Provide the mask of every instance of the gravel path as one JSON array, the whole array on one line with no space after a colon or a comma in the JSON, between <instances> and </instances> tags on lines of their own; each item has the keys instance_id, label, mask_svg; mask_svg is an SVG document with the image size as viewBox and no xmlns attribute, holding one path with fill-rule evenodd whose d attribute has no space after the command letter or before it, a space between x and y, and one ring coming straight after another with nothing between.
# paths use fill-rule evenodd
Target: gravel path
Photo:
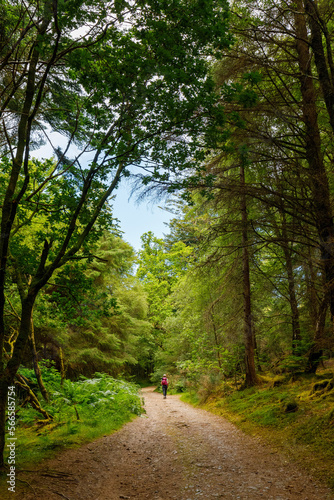
<instances>
[{"instance_id":1,"label":"gravel path","mask_svg":"<svg viewBox=\"0 0 334 500\"><path fill-rule=\"evenodd\" d=\"M320 485L305 472L256 440L244 434L233 425L222 418L181 402L177 396L169 396L164 400L161 395L148 388L143 391L147 414L126 425L118 432L77 449L64 452L56 459L47 461L39 472L21 474L17 477L30 483L29 489L19 489L7 498L30 500L58 500L62 498L70 500L114 500L118 499L159 500L193 500L202 499L257 500L261 498L268 500L334 500L334 495L329 489ZM18 488L25 483L17 481Z\"/></svg>"}]
</instances>

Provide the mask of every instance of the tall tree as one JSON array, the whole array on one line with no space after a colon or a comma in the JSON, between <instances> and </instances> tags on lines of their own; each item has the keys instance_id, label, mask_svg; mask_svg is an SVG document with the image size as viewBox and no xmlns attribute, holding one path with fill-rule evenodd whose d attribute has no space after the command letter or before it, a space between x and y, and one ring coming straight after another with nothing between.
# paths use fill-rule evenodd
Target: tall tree
<instances>
[{"instance_id":1,"label":"tall tree","mask_svg":"<svg viewBox=\"0 0 334 500\"><path fill-rule=\"evenodd\" d=\"M89 247L112 222L105 204L123 177L129 173L128 167L137 164L149 172L146 181L162 167L167 177L175 174L181 164L193 167L202 132L210 117L215 102L214 87L208 72L208 57L230 42L226 33L227 7L224 0L194 1L190 9L189 3L179 0L170 3L147 0L134 3L76 0L57 2L50 0L29 3L5 1L1 3L2 25L0 49L1 141L3 184L1 188L0 297L0 437L0 454L2 458L5 441L5 423L7 386L11 384L19 366L30 331L33 307L39 293L56 271L71 260L89 257ZM46 215L47 223L43 226L27 256L18 267L22 281L21 318L16 341L8 364L2 355L6 332L4 319L5 293L9 255L15 255L15 247L20 241L20 231L42 213ZM49 130L63 134L69 140L64 150L54 147L57 163L42 162L35 171L29 160L31 152L41 139L50 140ZM80 148L77 158L68 159L71 143ZM89 160L81 164L83 152L90 152Z\"/></svg>"},{"instance_id":2,"label":"tall tree","mask_svg":"<svg viewBox=\"0 0 334 500\"><path fill-rule=\"evenodd\" d=\"M242 238L242 259L243 263L242 268L243 293L244 309L244 333L245 355L245 376L245 383L247 386L251 386L255 385L257 381L255 365L255 340L253 320L251 294L250 273L249 254L248 225L247 202L245 183L245 170L244 159L240 166L240 183L241 199L240 204L241 220L242 230L241 228Z\"/></svg>"},{"instance_id":3,"label":"tall tree","mask_svg":"<svg viewBox=\"0 0 334 500\"><path fill-rule=\"evenodd\" d=\"M331 165L332 160L331 99L330 77L333 58L329 41L332 27L329 19L330 2L297 1L293 2L261 2L252 3L247 1L233 4L235 28L238 38L233 50L226 54L225 65L221 64L219 70L224 98L230 103L231 111L238 112L244 128L244 141L248 146L253 164L258 167L258 175L248 187L249 195L265 203L274 210L282 208L288 219L293 220L295 227L294 235L290 245L290 250L300 249L300 244L304 245L304 255L308 253L305 244L313 245L316 237L319 257L316 263L319 273L323 273L324 279L317 283L324 284L318 309L319 319L314 335L316 340L310 354L314 371L319 361L324 337L326 302L332 309L333 301L333 217L331 201ZM236 92L240 81L252 79L258 98L254 106L243 112L237 93L233 96L223 81L234 79ZM293 291L290 286L291 303L295 324L298 313L293 297ZM283 242L284 219L283 217L280 241L275 241L287 249L287 242ZM316 71L320 85L314 77ZM291 265L289 273L292 286ZM296 221L300 224L296 232ZM319 105L323 101L325 106Z\"/></svg>"},{"instance_id":4,"label":"tall tree","mask_svg":"<svg viewBox=\"0 0 334 500\"><path fill-rule=\"evenodd\" d=\"M51 354L44 356L60 365L60 347L63 354L67 377L76 378L80 374L87 376L93 375L96 371L109 373L114 376L131 371L131 367L137 364L139 357L144 357L138 346L142 337L148 336L151 329L150 324L146 321L147 305L143 289L132 274L135 257L132 247L118 237L106 232L96 246L93 259L89 262L82 261L70 263L56 273L37 299L35 309L37 346L42 354L44 349Z\"/></svg>"},{"instance_id":5,"label":"tall tree","mask_svg":"<svg viewBox=\"0 0 334 500\"><path fill-rule=\"evenodd\" d=\"M148 306L148 316L153 328L154 343L156 348L164 348L166 333L164 326L165 320L172 315L172 309L169 299L174 286L182 275L185 273L191 259L192 249L184 244L182 241L175 242L169 246L162 239L156 238L152 232L147 232L142 237L142 247L140 251L139 250L137 276L142 283L147 296Z\"/></svg>"}]
</instances>

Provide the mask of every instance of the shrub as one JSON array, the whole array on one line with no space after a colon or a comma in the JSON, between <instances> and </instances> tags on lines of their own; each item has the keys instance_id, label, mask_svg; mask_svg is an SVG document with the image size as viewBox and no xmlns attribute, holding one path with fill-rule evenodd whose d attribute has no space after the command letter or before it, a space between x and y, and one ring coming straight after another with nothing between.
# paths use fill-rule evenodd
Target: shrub
<instances>
[{"instance_id":1,"label":"shrub","mask_svg":"<svg viewBox=\"0 0 334 500\"><path fill-rule=\"evenodd\" d=\"M77 381L64 380L62 386L59 373L52 367L47 368L43 366L43 380L51 398L48 403L42 402L43 408L54 417L52 422L40 420L41 414L30 407L19 408L17 415L17 433L21 443L18 463L39 461L54 449L83 443L118 429L125 423L132 419L134 415L140 415L143 411L142 402L135 384L115 379L105 373L96 373L92 379L82 378ZM28 379L31 386L38 387L34 371L23 367L19 372Z\"/></svg>"}]
</instances>

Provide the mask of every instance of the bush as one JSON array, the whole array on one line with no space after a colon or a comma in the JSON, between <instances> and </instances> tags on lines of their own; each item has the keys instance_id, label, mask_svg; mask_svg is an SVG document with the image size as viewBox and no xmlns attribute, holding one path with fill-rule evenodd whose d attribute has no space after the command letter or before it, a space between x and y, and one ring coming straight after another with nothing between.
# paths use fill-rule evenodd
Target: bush
<instances>
[{"instance_id":1,"label":"bush","mask_svg":"<svg viewBox=\"0 0 334 500\"><path fill-rule=\"evenodd\" d=\"M53 367L49 368L44 367L42 371L43 375L43 380L50 395L50 402L42 405L53 416L56 421L67 421L74 418L82 420L89 419L91 426L96 419L104 418L109 415L115 415L118 413L139 415L142 411L140 398L138 394L138 388L135 384L115 379L106 374L100 373L96 373L93 379L88 379L83 377L78 381L64 380L62 386L59 373ZM20 372L33 384L35 384L35 375L33 370L24 369ZM32 411L28 408L20 411L20 419L27 421L32 415ZM34 411L36 419L39 416Z\"/></svg>"},{"instance_id":2,"label":"bush","mask_svg":"<svg viewBox=\"0 0 334 500\"><path fill-rule=\"evenodd\" d=\"M18 462L40 461L45 455L52 450L83 443L118 429L125 423L132 419L134 415L139 415L143 412L141 399L138 392L139 387L134 384L115 379L105 373L96 373L92 379L82 378L78 381L64 380L62 386L59 373L52 367L46 368L42 367L43 380L50 396L50 402L42 402L42 406L53 418L53 422L40 420L41 414L30 407L20 408L17 414L17 433L21 444ZM22 368L19 373L28 379L31 386L38 386L33 370Z\"/></svg>"}]
</instances>

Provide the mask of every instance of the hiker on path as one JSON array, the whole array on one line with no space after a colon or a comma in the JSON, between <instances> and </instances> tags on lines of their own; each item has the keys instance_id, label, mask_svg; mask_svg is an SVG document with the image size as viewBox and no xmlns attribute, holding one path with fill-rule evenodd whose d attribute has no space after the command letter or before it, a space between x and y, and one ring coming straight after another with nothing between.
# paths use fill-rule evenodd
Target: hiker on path
<instances>
[{"instance_id":1,"label":"hiker on path","mask_svg":"<svg viewBox=\"0 0 334 500\"><path fill-rule=\"evenodd\" d=\"M168 384L168 380L166 376L166 374L164 374L161 380L162 389L163 393L164 399L166 399Z\"/></svg>"}]
</instances>

